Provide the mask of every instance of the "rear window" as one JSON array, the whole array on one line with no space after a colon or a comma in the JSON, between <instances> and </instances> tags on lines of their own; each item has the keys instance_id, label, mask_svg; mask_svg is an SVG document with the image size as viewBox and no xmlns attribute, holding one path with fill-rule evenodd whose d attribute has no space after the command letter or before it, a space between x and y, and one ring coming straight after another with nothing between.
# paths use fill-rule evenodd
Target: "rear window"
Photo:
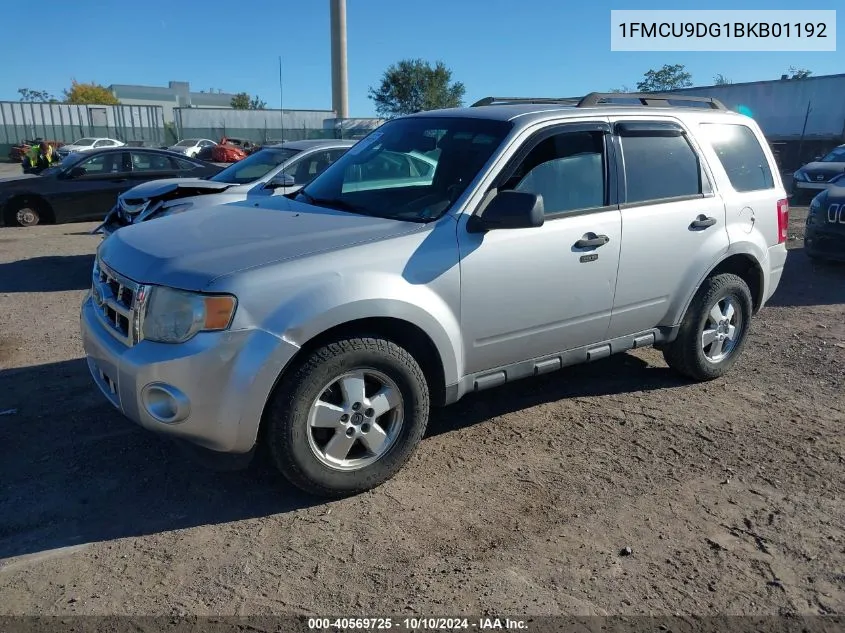
<instances>
[{"instance_id":1,"label":"rear window","mask_svg":"<svg viewBox=\"0 0 845 633\"><path fill-rule=\"evenodd\" d=\"M739 124L705 123L701 127L706 141L712 146L728 176L734 189L739 192L747 192L773 189L775 185L769 162L755 134L749 127Z\"/></svg>"}]
</instances>

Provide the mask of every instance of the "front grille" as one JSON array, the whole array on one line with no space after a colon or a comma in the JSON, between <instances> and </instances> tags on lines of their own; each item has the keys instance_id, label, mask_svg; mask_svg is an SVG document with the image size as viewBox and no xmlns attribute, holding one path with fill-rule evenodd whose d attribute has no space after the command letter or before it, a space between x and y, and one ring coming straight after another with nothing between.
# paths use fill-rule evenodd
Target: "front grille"
<instances>
[{"instance_id":1,"label":"front grille","mask_svg":"<svg viewBox=\"0 0 845 633\"><path fill-rule=\"evenodd\" d=\"M98 259L95 263L92 278L92 300L98 316L101 322L110 334L127 346L131 346L139 341L141 318L146 299L145 287L114 272Z\"/></svg>"},{"instance_id":2,"label":"front grille","mask_svg":"<svg viewBox=\"0 0 845 633\"><path fill-rule=\"evenodd\" d=\"M810 182L827 182L834 175L824 172L817 172L807 171L807 177Z\"/></svg>"}]
</instances>

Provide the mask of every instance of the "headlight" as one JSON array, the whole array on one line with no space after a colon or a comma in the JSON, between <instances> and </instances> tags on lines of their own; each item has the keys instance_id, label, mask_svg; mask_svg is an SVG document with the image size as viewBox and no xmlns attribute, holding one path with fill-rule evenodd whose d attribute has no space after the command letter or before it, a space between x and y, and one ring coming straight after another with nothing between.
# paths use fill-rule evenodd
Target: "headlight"
<instances>
[{"instance_id":1,"label":"headlight","mask_svg":"<svg viewBox=\"0 0 845 633\"><path fill-rule=\"evenodd\" d=\"M230 295L207 295L177 290L161 286L153 286L149 297L143 324L143 339L165 343L179 343L186 342L202 331L218 331L227 329L230 325L236 309L237 301L235 297Z\"/></svg>"}]
</instances>

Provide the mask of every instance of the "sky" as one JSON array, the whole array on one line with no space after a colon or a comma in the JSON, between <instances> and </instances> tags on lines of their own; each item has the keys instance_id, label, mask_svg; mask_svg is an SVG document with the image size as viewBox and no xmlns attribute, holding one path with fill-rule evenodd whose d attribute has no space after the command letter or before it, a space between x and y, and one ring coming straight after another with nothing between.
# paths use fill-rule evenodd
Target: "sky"
<instances>
[{"instance_id":1,"label":"sky","mask_svg":"<svg viewBox=\"0 0 845 633\"><path fill-rule=\"evenodd\" d=\"M668 64L683 64L696 85L710 85L718 73L735 82L777 79L792 66L808 68L816 75L845 73L845 43L835 52L614 52L610 51L611 9L794 9L802 5L792 0L696 1L592 0L347 0L349 115L356 118L376 115L367 88L377 86L387 66L406 58L442 61L453 71L453 79L465 83L467 104L486 96L567 97L625 87L633 89L646 71ZM279 55L282 59L283 107L293 109L331 109L331 74L329 0L75 0L71 2L6 2L2 13L7 31L25 34L21 47L6 46L0 56L0 100L19 100L18 89L45 90L59 97L73 79L82 82L166 86L169 80L188 81L194 91L213 89L257 95L271 108L280 107ZM837 27L845 21L843 0L813 0L811 9L840 9ZM43 33L45 45L40 47L32 38Z\"/></svg>"}]
</instances>

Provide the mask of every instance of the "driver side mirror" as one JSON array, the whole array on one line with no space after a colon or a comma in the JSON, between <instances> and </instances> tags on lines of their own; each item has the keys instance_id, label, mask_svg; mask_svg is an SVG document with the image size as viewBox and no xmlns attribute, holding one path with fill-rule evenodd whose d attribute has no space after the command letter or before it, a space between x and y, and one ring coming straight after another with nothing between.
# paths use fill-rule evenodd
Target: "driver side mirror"
<instances>
[{"instance_id":1,"label":"driver side mirror","mask_svg":"<svg viewBox=\"0 0 845 633\"><path fill-rule=\"evenodd\" d=\"M283 173L275 176L266 183L265 188L273 190L278 188L287 187L295 186L295 180L293 176L287 173Z\"/></svg>"},{"instance_id":2,"label":"driver side mirror","mask_svg":"<svg viewBox=\"0 0 845 633\"><path fill-rule=\"evenodd\" d=\"M535 194L510 190L505 190L497 193L480 215L472 215L468 223L468 230L473 233L502 229L536 228L543 225L545 218L544 205L542 196Z\"/></svg>"}]
</instances>

